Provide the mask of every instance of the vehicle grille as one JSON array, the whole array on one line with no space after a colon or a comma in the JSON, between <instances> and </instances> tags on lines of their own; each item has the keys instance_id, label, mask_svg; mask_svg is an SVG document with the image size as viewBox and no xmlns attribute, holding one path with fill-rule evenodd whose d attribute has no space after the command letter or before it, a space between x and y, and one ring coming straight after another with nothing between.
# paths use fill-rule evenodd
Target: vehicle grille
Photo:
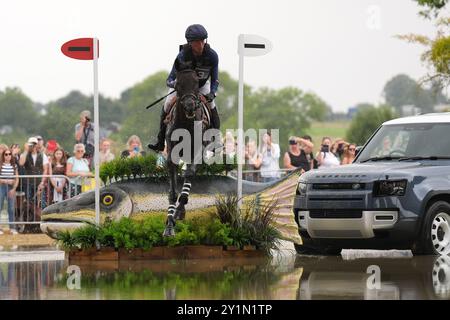
<instances>
[{"instance_id":1,"label":"vehicle grille","mask_svg":"<svg viewBox=\"0 0 450 320\"><path fill-rule=\"evenodd\" d=\"M310 218L317 219L357 219L362 218L362 210L348 209L316 209L314 210L310 210L309 213Z\"/></svg>"},{"instance_id":2,"label":"vehicle grille","mask_svg":"<svg viewBox=\"0 0 450 320\"><path fill-rule=\"evenodd\" d=\"M312 185L312 189L315 190L364 190L366 186L364 183L316 183Z\"/></svg>"}]
</instances>

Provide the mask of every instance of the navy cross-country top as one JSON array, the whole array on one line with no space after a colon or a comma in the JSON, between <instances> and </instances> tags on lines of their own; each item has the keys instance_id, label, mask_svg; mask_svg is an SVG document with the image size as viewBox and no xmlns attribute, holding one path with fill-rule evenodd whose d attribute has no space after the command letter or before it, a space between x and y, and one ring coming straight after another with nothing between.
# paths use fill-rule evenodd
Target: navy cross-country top
<instances>
[{"instance_id":1,"label":"navy cross-country top","mask_svg":"<svg viewBox=\"0 0 450 320\"><path fill-rule=\"evenodd\" d=\"M182 46L182 48L176 58L171 71L166 82L168 87L174 88L175 84L176 74L177 71L183 68L188 68L196 71L199 78L199 87L204 86L208 79L211 78L210 85L210 91L215 94L216 94L219 85L218 74L218 55L207 43L205 46L202 55L197 57L192 52L190 46L186 44Z\"/></svg>"}]
</instances>

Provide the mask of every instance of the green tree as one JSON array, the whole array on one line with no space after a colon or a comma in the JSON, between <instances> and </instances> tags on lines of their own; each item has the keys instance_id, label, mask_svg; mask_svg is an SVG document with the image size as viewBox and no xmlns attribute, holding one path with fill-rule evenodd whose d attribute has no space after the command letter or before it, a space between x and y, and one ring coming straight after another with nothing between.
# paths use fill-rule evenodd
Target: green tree
<instances>
[{"instance_id":1,"label":"green tree","mask_svg":"<svg viewBox=\"0 0 450 320\"><path fill-rule=\"evenodd\" d=\"M442 89L434 82L431 83L431 88L425 88L421 86L414 80L408 76L403 74L401 74L396 76L387 82L383 90L383 94L387 104L393 106L398 114L402 113L401 106L409 105L413 105L419 108L424 112L432 112L434 106L440 103L445 103L447 99L442 93Z\"/></svg>"},{"instance_id":2,"label":"green tree","mask_svg":"<svg viewBox=\"0 0 450 320\"><path fill-rule=\"evenodd\" d=\"M347 132L347 141L361 145L365 144L365 143L380 125L384 122L392 119L396 117L396 116L391 107L384 105L378 107L370 106L366 106L359 109L356 115L353 119Z\"/></svg>"},{"instance_id":3,"label":"green tree","mask_svg":"<svg viewBox=\"0 0 450 320\"><path fill-rule=\"evenodd\" d=\"M440 10L444 8L448 2L448 0L415 0L413 1L417 2L420 6L425 7L425 10L421 11L420 14L425 17L428 18L435 17L439 14Z\"/></svg>"},{"instance_id":4,"label":"green tree","mask_svg":"<svg viewBox=\"0 0 450 320\"><path fill-rule=\"evenodd\" d=\"M47 105L47 111L46 115L42 117L42 123L39 132L46 140L54 139L67 151L71 154L75 140L75 125L79 120L79 112L70 109L66 109L56 104L52 103L52 104Z\"/></svg>"},{"instance_id":5,"label":"green tree","mask_svg":"<svg viewBox=\"0 0 450 320\"><path fill-rule=\"evenodd\" d=\"M4 92L0 94L0 108L1 112L0 121L0 127L5 126L10 126L14 130L19 128L27 134L37 134L36 131L39 127L39 115L33 107L33 103L31 99L24 94L19 88L6 88Z\"/></svg>"},{"instance_id":6,"label":"green tree","mask_svg":"<svg viewBox=\"0 0 450 320\"><path fill-rule=\"evenodd\" d=\"M146 145L151 136L155 137L155 139L159 129L159 122L160 114L163 103L162 102L148 110L147 111L146 106L161 97L167 94L166 80L168 73L164 71L160 71L148 77L143 81L135 85L128 94L128 102L126 106L126 118L124 119L122 128L119 133L114 135L113 137L117 142L125 143L129 136L136 134L140 137L143 144Z\"/></svg>"},{"instance_id":7,"label":"green tree","mask_svg":"<svg viewBox=\"0 0 450 320\"><path fill-rule=\"evenodd\" d=\"M296 88L288 87L277 90L266 88L262 88L255 91L247 90L244 99L244 129L279 129L279 134L280 144L284 145L290 135L300 135L305 132L305 129L309 128L310 123L307 113L308 104L303 100L304 96L303 92ZM234 114L227 120L225 129L233 129L237 128L237 114Z\"/></svg>"},{"instance_id":8,"label":"green tree","mask_svg":"<svg viewBox=\"0 0 450 320\"><path fill-rule=\"evenodd\" d=\"M326 104L320 97L313 93L305 93L302 99L302 103L306 111L307 116L312 120L319 121L324 121L330 117L332 113L331 107Z\"/></svg>"},{"instance_id":9,"label":"green tree","mask_svg":"<svg viewBox=\"0 0 450 320\"><path fill-rule=\"evenodd\" d=\"M216 100L215 100L221 120L222 124L228 124L228 119L233 116L237 112L238 106L238 82L234 79L226 72L220 72L219 76L220 84ZM245 86L244 93L247 94L251 90L250 87ZM237 123L230 127L231 128L237 127Z\"/></svg>"},{"instance_id":10,"label":"green tree","mask_svg":"<svg viewBox=\"0 0 450 320\"><path fill-rule=\"evenodd\" d=\"M422 45L426 47L426 51L422 54L421 59L428 67L429 73L425 76L421 82L431 82L437 84L442 88L447 87L450 83L450 17L444 17L437 19L439 15L447 5L448 0L414 0L421 6L427 8L419 13L427 19L435 18L437 31L436 36L433 38L423 35L411 34L401 35L397 37L408 42Z\"/></svg>"},{"instance_id":11,"label":"green tree","mask_svg":"<svg viewBox=\"0 0 450 320\"><path fill-rule=\"evenodd\" d=\"M108 98L101 94L99 96L100 127L108 127L113 122L121 123L126 112L125 106L121 99L114 99ZM93 96L87 96L77 90L73 90L63 97L53 102L48 103L46 107L57 105L64 110L70 111L70 113L80 114L83 110L90 110L93 114Z\"/></svg>"}]
</instances>

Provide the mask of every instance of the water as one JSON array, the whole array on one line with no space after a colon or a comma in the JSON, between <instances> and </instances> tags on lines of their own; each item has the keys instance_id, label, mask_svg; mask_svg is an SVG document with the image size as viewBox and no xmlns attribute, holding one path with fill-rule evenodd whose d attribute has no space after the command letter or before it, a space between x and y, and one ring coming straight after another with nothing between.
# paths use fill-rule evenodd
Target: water
<instances>
[{"instance_id":1,"label":"water","mask_svg":"<svg viewBox=\"0 0 450 320\"><path fill-rule=\"evenodd\" d=\"M77 284L74 280L68 278L67 270L69 263L61 257L61 251L43 249L31 251L0 252L0 299L180 299L268 299L303 300L316 299L450 299L450 257L416 257L400 252L385 253L367 252L345 253L338 257L319 257L297 256L290 251L283 251L270 259L250 259L131 262L88 262L78 265L81 271L80 289L69 290L67 284ZM377 275L370 270L379 270L380 283L377 283Z\"/></svg>"}]
</instances>

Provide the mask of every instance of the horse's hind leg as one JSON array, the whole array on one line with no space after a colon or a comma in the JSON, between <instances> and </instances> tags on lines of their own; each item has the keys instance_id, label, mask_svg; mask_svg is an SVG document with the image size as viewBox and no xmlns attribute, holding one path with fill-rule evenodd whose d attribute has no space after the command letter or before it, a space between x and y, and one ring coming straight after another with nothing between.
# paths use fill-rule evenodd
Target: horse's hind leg
<instances>
[{"instance_id":1,"label":"horse's hind leg","mask_svg":"<svg viewBox=\"0 0 450 320\"><path fill-rule=\"evenodd\" d=\"M195 164L189 164L191 165L187 165L187 169L185 172L184 180L182 190L179 196L178 201L178 205L176 209L175 216L177 220L184 220L186 211L185 206L188 202L189 198L189 194L191 189L192 184L191 183L191 178L195 173Z\"/></svg>"},{"instance_id":2,"label":"horse's hind leg","mask_svg":"<svg viewBox=\"0 0 450 320\"><path fill-rule=\"evenodd\" d=\"M176 203L177 199L176 186L176 177L177 173L176 170L176 166L169 158L167 162L170 181L169 199L168 214L167 213L166 227L163 234L164 237L175 236L175 223Z\"/></svg>"}]
</instances>

